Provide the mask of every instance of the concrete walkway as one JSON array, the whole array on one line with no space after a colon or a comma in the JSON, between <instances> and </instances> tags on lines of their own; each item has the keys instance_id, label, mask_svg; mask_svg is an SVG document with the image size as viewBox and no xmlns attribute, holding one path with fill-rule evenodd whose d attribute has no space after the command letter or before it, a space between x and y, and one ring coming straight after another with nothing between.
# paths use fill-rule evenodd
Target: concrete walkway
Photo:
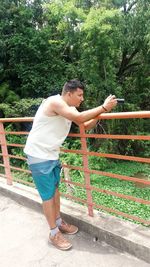
<instances>
[{"instance_id":1,"label":"concrete walkway","mask_svg":"<svg viewBox=\"0 0 150 267\"><path fill-rule=\"evenodd\" d=\"M72 267L123 267L150 267L150 264L136 258L126 253L122 253L116 249L103 242L96 241L89 235L83 232L79 232L78 234L69 237L73 244L73 248L69 251L61 251L48 244L47 239L49 230L44 217L41 213L19 204L2 194L0 196L0 266L3 267Z\"/></svg>"}]
</instances>

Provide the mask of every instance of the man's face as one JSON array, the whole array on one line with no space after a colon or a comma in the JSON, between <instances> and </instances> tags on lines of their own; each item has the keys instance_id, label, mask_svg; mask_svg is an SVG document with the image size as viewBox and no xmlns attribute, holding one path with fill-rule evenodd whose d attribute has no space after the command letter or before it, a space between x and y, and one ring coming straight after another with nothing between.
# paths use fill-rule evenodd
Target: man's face
<instances>
[{"instance_id":1,"label":"man's face","mask_svg":"<svg viewBox=\"0 0 150 267\"><path fill-rule=\"evenodd\" d=\"M70 104L69 102L70 105L75 107L79 107L82 102L84 101L83 94L83 90L79 88L76 88L78 89L73 92L69 92L70 102L69 100Z\"/></svg>"}]
</instances>

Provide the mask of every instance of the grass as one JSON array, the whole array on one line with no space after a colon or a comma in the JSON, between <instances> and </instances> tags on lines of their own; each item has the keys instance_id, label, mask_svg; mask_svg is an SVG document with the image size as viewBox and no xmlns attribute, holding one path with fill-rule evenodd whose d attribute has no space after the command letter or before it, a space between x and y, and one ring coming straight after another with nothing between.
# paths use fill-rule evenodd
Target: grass
<instances>
[{"instance_id":1,"label":"grass","mask_svg":"<svg viewBox=\"0 0 150 267\"><path fill-rule=\"evenodd\" d=\"M90 181L92 186L106 190L112 191L126 195L132 196L146 200L150 200L150 186L143 187L139 184L132 182L127 181L94 174L90 174ZM125 199L99 192L93 191L92 194L92 199L96 204L105 206L114 209L118 210L125 213L139 217L146 220L150 220L150 206L129 200ZM123 162L121 163L117 163L109 164L105 171L128 176L136 176L136 174L140 172L140 173L144 174L147 179L150 179L149 172L150 174L150 167L146 164L134 162ZM70 175L72 181L77 182L84 184L84 176L82 172L78 171L72 170ZM73 196L86 200L87 198L85 189L74 186ZM66 185L63 184L59 187L62 192L66 191ZM126 219L129 220L131 219Z\"/></svg>"}]
</instances>

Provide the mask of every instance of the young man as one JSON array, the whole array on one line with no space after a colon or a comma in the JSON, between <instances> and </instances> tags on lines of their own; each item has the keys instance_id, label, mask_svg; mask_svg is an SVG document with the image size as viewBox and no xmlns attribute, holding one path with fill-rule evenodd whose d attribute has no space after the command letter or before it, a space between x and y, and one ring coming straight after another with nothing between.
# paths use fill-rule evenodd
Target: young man
<instances>
[{"instance_id":1,"label":"young man","mask_svg":"<svg viewBox=\"0 0 150 267\"><path fill-rule=\"evenodd\" d=\"M103 105L81 112L77 111L76 107L79 107L83 100L84 85L78 80L74 79L65 83L61 95L52 96L43 101L38 110L35 116L32 128L29 134L24 151L27 155L29 167L32 173L34 182L43 202L43 211L50 227L49 242L61 250L68 250L73 246L61 233L74 234L79 230L76 226L64 222L60 215L60 197L58 189L60 178L60 174L61 166L59 160L59 151L60 147L69 133L72 121L79 125L83 122L87 131L96 125L97 119L96 117L102 113L110 111L117 103L115 96L111 95L106 98Z\"/></svg>"}]
</instances>

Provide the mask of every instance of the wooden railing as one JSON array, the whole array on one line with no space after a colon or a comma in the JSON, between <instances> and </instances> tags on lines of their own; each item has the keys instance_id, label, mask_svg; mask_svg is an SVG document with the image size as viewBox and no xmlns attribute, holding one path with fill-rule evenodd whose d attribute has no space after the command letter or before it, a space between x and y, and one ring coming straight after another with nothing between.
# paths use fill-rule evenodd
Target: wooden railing
<instances>
[{"instance_id":1,"label":"wooden railing","mask_svg":"<svg viewBox=\"0 0 150 267\"><path fill-rule=\"evenodd\" d=\"M99 188L91 185L90 175L95 174L112 178L126 181L135 182L145 185L150 186L150 181L145 179L141 179L137 177L132 177L105 171L90 169L89 166L89 161L88 157L91 156L107 158L140 162L150 164L150 159L145 157L141 157L122 155L106 153L100 153L88 150L87 138L104 139L113 139L136 140L150 140L150 136L138 135L125 135L103 134L90 134L86 133L83 125L80 125L80 133L70 133L69 136L73 138L80 138L81 142L81 150L65 149L60 149L64 153L73 153L77 154L82 155L83 164L81 168L81 166L75 166L64 164L63 163L63 167L69 169L82 171L84 174L84 184L78 183L64 178L62 181L63 183L73 185L82 188L86 189L87 198L83 199L64 193L62 195L73 200L86 204L88 208L88 214L93 217L93 208L97 208L105 211L111 213L122 216L141 223L148 225L150 224L150 220L146 220L136 216L122 212L118 210L105 206L97 204L93 202L92 193L94 191L132 201L146 205L150 205L150 201L146 199L138 198L137 197ZM10 158L18 159L24 161L27 159L23 156L12 155L8 153L8 147L16 147L21 149L25 146L23 144L19 144L7 142L7 135L27 136L29 132L17 131L5 131L4 125L7 123L11 123L32 122L33 118L25 117L27 118L10 118L0 119L0 134L1 150L1 154L3 161L0 166L4 168L4 173L1 173L0 175L6 178L8 185L12 185L13 179L12 170L21 172L30 173L29 169L24 169L14 166L10 166ZM133 112L111 113L103 114L99 116L99 119L108 120L121 119L150 118L150 111L143 111L139 112ZM30 185L30 183L19 179L16 181L25 183Z\"/></svg>"}]
</instances>

